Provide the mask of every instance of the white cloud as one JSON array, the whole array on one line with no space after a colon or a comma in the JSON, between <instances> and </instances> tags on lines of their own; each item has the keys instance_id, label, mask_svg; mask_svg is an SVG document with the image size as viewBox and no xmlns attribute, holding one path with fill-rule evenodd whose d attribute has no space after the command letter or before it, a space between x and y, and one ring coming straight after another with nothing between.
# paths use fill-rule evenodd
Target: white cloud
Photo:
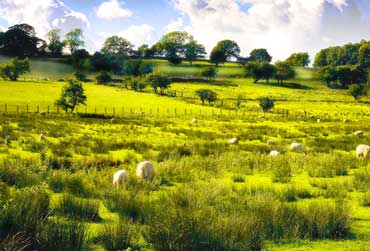
<instances>
[{"instance_id":1,"label":"white cloud","mask_svg":"<svg viewBox=\"0 0 370 251\"><path fill-rule=\"evenodd\" d=\"M147 24L142 24L140 25L131 25L129 28L118 33L118 35L123 37L127 39L131 42L136 46L139 46L143 44L153 45L157 40L158 38L156 31L153 27Z\"/></svg>"},{"instance_id":2,"label":"white cloud","mask_svg":"<svg viewBox=\"0 0 370 251\"><path fill-rule=\"evenodd\" d=\"M104 2L98 7L96 11L96 15L100 18L109 20L116 19L123 19L128 18L132 16L132 12L130 10L123 8L121 3L117 0L110 0L106 2Z\"/></svg>"},{"instance_id":3,"label":"white cloud","mask_svg":"<svg viewBox=\"0 0 370 251\"><path fill-rule=\"evenodd\" d=\"M165 28L166 32L177 31L185 29L184 25L184 21L182 17L178 17L176 20L172 20Z\"/></svg>"},{"instance_id":4,"label":"white cloud","mask_svg":"<svg viewBox=\"0 0 370 251\"><path fill-rule=\"evenodd\" d=\"M223 39L232 39L238 42L245 57L252 49L262 47L267 48L274 57L274 60L284 59L291 53L297 51L309 51L311 55L319 49L328 46L328 42L333 43L354 42L364 38L370 38L370 30L364 31L363 27L367 27L353 9L359 9L355 3L368 0L313 0L173 0L175 6L181 13L189 18L189 24L186 30L207 47L208 52L212 49L216 42ZM240 3L252 5L245 12L240 8ZM335 25L335 22L339 22L344 25Z\"/></svg>"}]
</instances>

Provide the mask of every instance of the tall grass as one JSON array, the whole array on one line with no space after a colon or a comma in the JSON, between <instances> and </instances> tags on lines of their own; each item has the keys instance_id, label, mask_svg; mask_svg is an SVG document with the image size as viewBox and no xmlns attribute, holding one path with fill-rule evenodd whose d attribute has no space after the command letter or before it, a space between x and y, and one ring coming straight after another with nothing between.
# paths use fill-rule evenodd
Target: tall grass
<instances>
[{"instance_id":1,"label":"tall grass","mask_svg":"<svg viewBox=\"0 0 370 251\"><path fill-rule=\"evenodd\" d=\"M57 208L57 213L75 220L84 221L91 221L95 222L101 219L99 215L99 206L100 202L92 201L92 200L76 198L70 195L64 195L61 200Z\"/></svg>"}]
</instances>

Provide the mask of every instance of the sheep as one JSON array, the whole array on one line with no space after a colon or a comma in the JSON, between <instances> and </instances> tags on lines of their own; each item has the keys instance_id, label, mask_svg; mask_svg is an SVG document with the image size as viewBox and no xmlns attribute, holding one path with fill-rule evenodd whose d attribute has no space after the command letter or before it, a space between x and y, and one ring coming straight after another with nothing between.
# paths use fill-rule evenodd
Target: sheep
<instances>
[{"instance_id":1,"label":"sheep","mask_svg":"<svg viewBox=\"0 0 370 251\"><path fill-rule=\"evenodd\" d=\"M113 187L114 185L117 189L127 181L128 177L128 175L126 171L124 170L120 170L115 173L114 172L113 179Z\"/></svg>"},{"instance_id":2,"label":"sheep","mask_svg":"<svg viewBox=\"0 0 370 251\"><path fill-rule=\"evenodd\" d=\"M194 124L198 123L198 121L195 117L194 119L193 117L192 122Z\"/></svg>"},{"instance_id":3,"label":"sheep","mask_svg":"<svg viewBox=\"0 0 370 251\"><path fill-rule=\"evenodd\" d=\"M39 139L42 143L43 142L46 140L46 136L41 132L41 134L39 135Z\"/></svg>"},{"instance_id":4,"label":"sheep","mask_svg":"<svg viewBox=\"0 0 370 251\"><path fill-rule=\"evenodd\" d=\"M303 145L299 143L293 142L291 145L291 150L295 152L302 152L304 151L304 147Z\"/></svg>"},{"instance_id":5,"label":"sheep","mask_svg":"<svg viewBox=\"0 0 370 251\"><path fill-rule=\"evenodd\" d=\"M361 144L357 146L356 151L356 157L359 158L361 157L366 158L369 156L370 152L370 146L362 144Z\"/></svg>"},{"instance_id":6,"label":"sheep","mask_svg":"<svg viewBox=\"0 0 370 251\"><path fill-rule=\"evenodd\" d=\"M269 145L275 145L275 141L271 140L268 140L267 143Z\"/></svg>"},{"instance_id":7,"label":"sheep","mask_svg":"<svg viewBox=\"0 0 370 251\"><path fill-rule=\"evenodd\" d=\"M110 123L114 123L116 119L115 118L114 116L113 119L112 117L110 121L112 122Z\"/></svg>"},{"instance_id":8,"label":"sheep","mask_svg":"<svg viewBox=\"0 0 370 251\"><path fill-rule=\"evenodd\" d=\"M144 161L139 163L136 170L136 174L139 179L151 181L153 180L155 173L153 164L149 161Z\"/></svg>"},{"instance_id":9,"label":"sheep","mask_svg":"<svg viewBox=\"0 0 370 251\"><path fill-rule=\"evenodd\" d=\"M269 156L275 157L280 155L280 152L279 152L275 150L274 150L270 152Z\"/></svg>"},{"instance_id":10,"label":"sheep","mask_svg":"<svg viewBox=\"0 0 370 251\"><path fill-rule=\"evenodd\" d=\"M320 117L318 120L317 118L317 123L320 123L321 121Z\"/></svg>"},{"instance_id":11,"label":"sheep","mask_svg":"<svg viewBox=\"0 0 370 251\"><path fill-rule=\"evenodd\" d=\"M230 144L238 144L239 143L239 139L235 137L235 138L230 139L228 142Z\"/></svg>"},{"instance_id":12,"label":"sheep","mask_svg":"<svg viewBox=\"0 0 370 251\"><path fill-rule=\"evenodd\" d=\"M359 137L364 135L364 132L362 131L356 131L354 134L354 135Z\"/></svg>"}]
</instances>

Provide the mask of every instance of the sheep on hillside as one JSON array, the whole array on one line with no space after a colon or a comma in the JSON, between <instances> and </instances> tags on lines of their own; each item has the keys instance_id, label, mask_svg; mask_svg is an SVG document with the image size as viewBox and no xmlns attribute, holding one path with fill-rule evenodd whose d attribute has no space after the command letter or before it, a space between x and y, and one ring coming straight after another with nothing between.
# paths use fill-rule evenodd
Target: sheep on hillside
<instances>
[{"instance_id":1,"label":"sheep on hillside","mask_svg":"<svg viewBox=\"0 0 370 251\"><path fill-rule=\"evenodd\" d=\"M239 143L239 139L235 137L235 138L230 139L228 142L230 144L238 144Z\"/></svg>"},{"instance_id":2,"label":"sheep on hillside","mask_svg":"<svg viewBox=\"0 0 370 251\"><path fill-rule=\"evenodd\" d=\"M193 118L192 121L192 123L196 124L197 122L198 124L198 120L195 118Z\"/></svg>"},{"instance_id":3,"label":"sheep on hillside","mask_svg":"<svg viewBox=\"0 0 370 251\"><path fill-rule=\"evenodd\" d=\"M120 170L115 173L114 172L113 179L113 187L114 185L117 189L127 181L128 177L128 175L126 171L124 170Z\"/></svg>"},{"instance_id":4,"label":"sheep on hillside","mask_svg":"<svg viewBox=\"0 0 370 251\"><path fill-rule=\"evenodd\" d=\"M357 158L364 157L362 158L367 158L369 156L370 152L370 146L362 144L361 144L357 146L356 150L356 154Z\"/></svg>"},{"instance_id":5,"label":"sheep on hillside","mask_svg":"<svg viewBox=\"0 0 370 251\"><path fill-rule=\"evenodd\" d=\"M39 141L44 142L46 140L46 136L41 132L41 134L39 136Z\"/></svg>"},{"instance_id":6,"label":"sheep on hillside","mask_svg":"<svg viewBox=\"0 0 370 251\"><path fill-rule=\"evenodd\" d=\"M275 150L274 150L270 152L269 156L275 157L280 155L280 152L279 152Z\"/></svg>"},{"instance_id":7,"label":"sheep on hillside","mask_svg":"<svg viewBox=\"0 0 370 251\"><path fill-rule=\"evenodd\" d=\"M136 172L137 177L143 180L145 180L152 181L154 177L155 173L154 167L152 163L149 161L142 161L144 162L140 162L137 167Z\"/></svg>"},{"instance_id":8,"label":"sheep on hillside","mask_svg":"<svg viewBox=\"0 0 370 251\"><path fill-rule=\"evenodd\" d=\"M354 134L354 135L359 137L364 135L364 132L362 131L356 131Z\"/></svg>"},{"instance_id":9,"label":"sheep on hillside","mask_svg":"<svg viewBox=\"0 0 370 251\"><path fill-rule=\"evenodd\" d=\"M295 152L302 152L304 151L304 147L302 144L298 143L295 143L295 142L291 144L291 150Z\"/></svg>"}]
</instances>

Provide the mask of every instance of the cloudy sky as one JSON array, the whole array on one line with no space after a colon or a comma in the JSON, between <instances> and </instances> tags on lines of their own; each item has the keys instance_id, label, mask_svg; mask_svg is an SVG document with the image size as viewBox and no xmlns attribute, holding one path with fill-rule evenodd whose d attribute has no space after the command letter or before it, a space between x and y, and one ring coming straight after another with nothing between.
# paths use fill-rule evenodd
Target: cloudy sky
<instances>
[{"instance_id":1,"label":"cloudy sky","mask_svg":"<svg viewBox=\"0 0 370 251\"><path fill-rule=\"evenodd\" d=\"M357 42L363 39L370 40L370 0L88 0L0 0L0 30L18 23L27 23L35 27L40 37L44 37L45 33L52 28L58 28L65 32L78 26L84 30L87 42L87 49L93 51L98 50L106 37L117 34L126 38L136 45L144 43L153 44L166 32L176 30L185 30L189 32L210 51L219 39L232 39L238 42L242 50L242 55L247 56L253 48L267 48L273 56L274 60L285 59L290 53L298 51L308 51L312 56L321 48L351 42Z\"/></svg>"}]
</instances>

